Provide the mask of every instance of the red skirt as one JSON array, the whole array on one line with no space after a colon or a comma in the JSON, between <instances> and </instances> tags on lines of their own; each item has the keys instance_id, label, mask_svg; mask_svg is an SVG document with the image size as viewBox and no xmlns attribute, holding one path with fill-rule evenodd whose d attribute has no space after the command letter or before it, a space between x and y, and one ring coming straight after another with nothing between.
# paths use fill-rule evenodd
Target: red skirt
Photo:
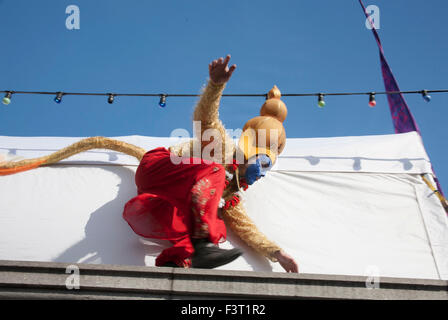
<instances>
[{"instance_id":1,"label":"red skirt","mask_svg":"<svg viewBox=\"0 0 448 320\"><path fill-rule=\"evenodd\" d=\"M226 228L222 219L218 217L217 210L225 185L225 170L222 165L200 159L186 158L180 164L175 164L171 159L171 154L166 148L157 148L146 153L142 159L136 172L135 180L139 194L127 202L124 208L123 216L135 233L143 237L158 239L169 240L174 244L170 248L163 250L156 260L156 265L160 266L170 261L183 266L190 266L190 258L194 251L190 238L194 234L198 219L206 226L209 240L216 244L226 238Z\"/></svg>"}]
</instances>

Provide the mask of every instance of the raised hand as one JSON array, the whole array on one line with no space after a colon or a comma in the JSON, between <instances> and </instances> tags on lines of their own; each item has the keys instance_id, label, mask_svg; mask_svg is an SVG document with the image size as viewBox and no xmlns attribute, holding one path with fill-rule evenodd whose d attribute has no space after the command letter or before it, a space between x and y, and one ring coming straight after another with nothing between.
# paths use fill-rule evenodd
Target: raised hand
<instances>
[{"instance_id":1,"label":"raised hand","mask_svg":"<svg viewBox=\"0 0 448 320\"><path fill-rule=\"evenodd\" d=\"M227 82L230 78L233 72L236 68L236 64L232 65L229 69L228 64L231 56L229 55L228 54L224 60L222 57L216 60L212 61L209 65L209 75L211 80L216 84L222 84Z\"/></svg>"}]
</instances>

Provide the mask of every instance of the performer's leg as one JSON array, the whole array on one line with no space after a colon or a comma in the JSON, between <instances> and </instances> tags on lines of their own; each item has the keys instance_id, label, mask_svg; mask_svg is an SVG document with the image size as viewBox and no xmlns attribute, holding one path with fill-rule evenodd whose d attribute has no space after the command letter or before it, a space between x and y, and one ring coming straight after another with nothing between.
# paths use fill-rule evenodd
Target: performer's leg
<instances>
[{"instance_id":1,"label":"performer's leg","mask_svg":"<svg viewBox=\"0 0 448 320\"><path fill-rule=\"evenodd\" d=\"M206 175L196 182L191 191L191 210L193 214L193 231L191 234L191 239L195 250L191 260L191 266L197 268L214 268L229 263L234 260L242 254L240 250L235 248L230 250L219 249L216 245L221 239L226 237L226 231L224 223L218 215L218 206L224 188L225 170L221 167L214 167Z\"/></svg>"},{"instance_id":2,"label":"performer's leg","mask_svg":"<svg viewBox=\"0 0 448 320\"><path fill-rule=\"evenodd\" d=\"M215 244L226 238L226 230L224 222L218 215L218 207L224 187L225 171L223 167L215 164L201 166L197 174L202 177L194 184L190 191L190 199L189 203L191 222L191 228L188 236L179 240L171 241L173 246L163 251L156 261L156 265L161 266L171 266L203 268L213 268L221 266L231 262L242 254L240 250L235 248L230 250L220 249Z\"/></svg>"},{"instance_id":3,"label":"performer's leg","mask_svg":"<svg viewBox=\"0 0 448 320\"><path fill-rule=\"evenodd\" d=\"M214 167L208 174L195 183L191 190L191 210L193 214L193 231L190 237L194 239L209 238L212 234L212 239L209 241L216 243L222 238L226 238L226 229L222 220L217 214L219 202L224 188L223 179L225 179L225 175L224 170L220 167ZM216 228L220 231L215 232Z\"/></svg>"}]
</instances>

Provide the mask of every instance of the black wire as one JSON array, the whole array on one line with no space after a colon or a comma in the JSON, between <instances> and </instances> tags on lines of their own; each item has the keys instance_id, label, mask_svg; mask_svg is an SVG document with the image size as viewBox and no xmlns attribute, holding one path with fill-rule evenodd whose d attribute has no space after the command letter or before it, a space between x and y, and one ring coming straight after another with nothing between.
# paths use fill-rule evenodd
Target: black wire
<instances>
[{"instance_id":1,"label":"black wire","mask_svg":"<svg viewBox=\"0 0 448 320\"><path fill-rule=\"evenodd\" d=\"M65 92L60 91L52 92L26 91L5 90L1 90L0 93L23 94L32 94L55 95L61 92L64 96L69 95L96 96L108 96L113 95L114 97L123 96L150 97L160 97L164 95L166 97L199 97L201 94L177 94L159 93L161 94L150 93L146 94L142 93L114 93L110 92L106 93L87 93ZM288 97L317 96L321 95L326 96L338 96L361 95L368 95L373 94L377 95L384 94L414 94L437 93L448 93L448 89L441 90L429 90L407 91L391 91L377 92L373 91L365 92L357 92L321 93L323 92L315 93L301 93L281 94L282 97ZM223 97L267 97L267 94L222 94Z\"/></svg>"}]
</instances>

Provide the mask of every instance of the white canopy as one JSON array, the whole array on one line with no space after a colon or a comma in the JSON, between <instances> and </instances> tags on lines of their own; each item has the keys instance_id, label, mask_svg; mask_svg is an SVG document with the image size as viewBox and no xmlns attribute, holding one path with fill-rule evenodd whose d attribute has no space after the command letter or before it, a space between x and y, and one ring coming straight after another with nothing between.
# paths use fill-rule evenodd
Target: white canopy
<instances>
[{"instance_id":1,"label":"white canopy","mask_svg":"<svg viewBox=\"0 0 448 320\"><path fill-rule=\"evenodd\" d=\"M431 181L431 164L417 133L374 136L298 139L287 139L286 147L271 173L250 187L243 197L248 213L264 233L298 261L301 273L309 273L442 279L448 280L448 223L446 214L438 199L422 180L419 174L427 174ZM154 265L155 257L170 243L139 238L121 217L124 204L136 194L134 175L138 162L135 158L109 150L92 150L74 156L55 165L0 178L0 259L136 265ZM0 141L0 159L13 160L36 157L48 154L79 141L83 137L11 137L1 136ZM283 268L254 253L229 231L228 241L221 247L243 247L244 255L233 262L219 268L226 270L249 270L282 272ZM175 139L138 136L114 137L147 149L175 144Z\"/></svg>"}]
</instances>

